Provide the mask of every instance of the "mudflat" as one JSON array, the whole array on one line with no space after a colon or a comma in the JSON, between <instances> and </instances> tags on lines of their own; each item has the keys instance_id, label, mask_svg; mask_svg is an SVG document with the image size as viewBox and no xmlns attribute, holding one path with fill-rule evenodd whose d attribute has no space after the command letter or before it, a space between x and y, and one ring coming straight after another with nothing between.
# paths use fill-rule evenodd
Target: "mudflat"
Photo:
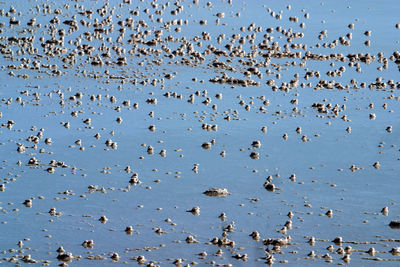
<instances>
[{"instance_id":1,"label":"mudflat","mask_svg":"<svg viewBox=\"0 0 400 267\"><path fill-rule=\"evenodd\" d=\"M35 264L39 266L119 266L130 265L159 266L261 266L265 265L302 266L346 265L359 266L398 266L400 259L399 231L400 89L400 21L398 1L238 1L142 1L127 0L105 1L38 1L0 1L0 264L8 265Z\"/></svg>"}]
</instances>

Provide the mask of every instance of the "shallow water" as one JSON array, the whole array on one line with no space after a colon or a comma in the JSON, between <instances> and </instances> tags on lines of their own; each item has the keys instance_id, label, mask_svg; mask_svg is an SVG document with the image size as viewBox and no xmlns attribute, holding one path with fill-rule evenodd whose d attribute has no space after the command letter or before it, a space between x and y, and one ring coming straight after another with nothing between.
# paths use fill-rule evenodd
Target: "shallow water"
<instances>
[{"instance_id":1,"label":"shallow water","mask_svg":"<svg viewBox=\"0 0 400 267\"><path fill-rule=\"evenodd\" d=\"M189 1L162 7L163 2L154 10L149 1L126 3L109 1L105 18L95 12L105 4L100 1L61 2L35 1L0 2L2 38L0 107L1 117L0 182L5 186L0 193L0 247L2 264L18 265L28 253L40 265L59 265L57 249L61 246L75 257L69 264L73 266L137 264L133 257L145 255L145 264L170 265L177 259L183 259L183 264L250 266L265 265L268 256L273 255L275 265L296 266L320 266L326 264L362 266L398 266L399 254L388 252L399 245L398 230L389 228L389 222L399 220L398 192L399 152L399 69L391 56L399 47L400 31L397 27L399 8L396 1L326 1L322 2L298 1L232 1L201 2L196 5ZM302 52L301 58L270 57L269 65L257 67L263 76L246 78L243 73L252 65L266 61L258 54L254 58L203 53L209 45L230 53L224 45L232 43L232 34L256 35L253 46L247 38L241 49L247 54L264 40L267 28L274 28L269 46L276 41L282 52L288 38L276 30L279 25L283 30L304 33L303 38L294 38L291 43L307 45L307 49L289 49ZM148 55L127 52L135 46L127 43L134 31L127 26L123 43L117 43L119 20L133 17L135 28L142 19L148 26L137 30L153 32L142 40L154 40L154 31L162 29L163 35L154 47L137 42L137 48L158 49L159 53L147 51ZM72 20L75 13L77 21L97 23L111 15L114 27L110 41L86 40L83 34L93 32L93 27L81 26L69 34L65 20ZM102 43L111 48L124 47L127 53L119 55L112 49L102 66L91 66L93 57L104 52L94 50L91 55L80 55L75 43L77 39L98 49ZM66 30L62 55L47 55L41 44L51 38L51 27ZM239 79L251 79L260 83L257 87L213 83L208 80L224 74ZM8 37L36 36L32 46L39 50L32 54L18 55L19 46ZM357 60L361 71L349 66L348 54L368 53L376 57L369 65ZM183 36L205 59L197 62L186 45L184 56L169 57L183 42ZM302 58L308 52L319 54L343 53L344 62L335 59L315 60ZM323 43L331 43L352 32L351 45L323 49ZM290 237L289 245L275 248L263 244L264 239ZM212 187L228 189L230 196L211 197L202 193ZM319 80L333 80L348 88L318 89ZM210 244L214 237L222 238L223 234L236 243L233 247ZM313 103L332 104L329 114L319 113ZM349 262L336 250L350 245L352 249ZM165 23L176 19L189 20L187 25L165 27ZM233 67L236 71L211 67L215 59ZM54 168L54 173L47 172L51 159L69 166ZM75 54L77 63L69 65L61 60L69 53ZM342 65L347 69L340 76L328 77L327 71L339 70ZM299 84L293 88L279 88L282 82L289 83L294 78ZM264 186L269 176L276 188L273 192L267 191ZM380 70L379 51L387 61L388 68ZM135 172L142 184L130 185L128 181ZM36 144L26 139L38 134L41 128L43 135ZM372 85L379 76L386 84L382 89ZM305 78L307 71L320 71L320 77ZM55 64L61 73L51 73L45 64ZM204 123L218 126L218 131L201 129ZM289 219L294 226L283 234L281 230ZM119 66L115 63L118 57L126 57L127 65ZM42 27L25 25L33 16ZM83 248L84 240L94 240L94 248ZM251 23L262 27L261 32L248 31ZM33 60L40 60L41 70L31 69ZM85 10L93 10L92 18L77 14ZM210 149L202 149L202 143L216 140ZM10 16L20 20L20 25L9 25ZM199 243L188 244L185 240L191 234ZM198 216L187 211L196 206L201 207ZM184 11L174 16L171 11L181 5ZM209 32L210 40L192 39ZM255 241L249 235L257 230L261 240ZM117 262L109 258L115 251L121 256ZM104 143L109 139L118 145L113 149ZM33 156L39 161L37 165L26 164ZM319 41L318 34L327 29L327 36ZM19 154L17 144L23 144L27 150ZM32 198L32 207L26 207L21 203ZM251 147L254 140L260 140L261 148ZM124 231L130 224L134 230L131 236ZM342 245L331 242L337 237L343 237ZM63 214L52 216L48 212L52 208ZM226 13L216 26L218 12ZM366 253L372 246L377 252L374 256ZM250 158L251 152L259 152L259 159ZM226 35L219 45L217 38L222 32ZM336 116L331 110L337 103L339 112ZM247 261L232 257L247 254ZM98 220L102 216L109 218L104 225ZM61 20L59 24L49 22L56 16ZM275 80L276 88L267 84L267 80ZM315 237L315 245L309 245L309 237ZM157 104L146 103L147 99L157 99ZM332 256L331 262L323 257L327 252ZM390 209L386 217L381 211L385 207ZM20 69L12 69L24 62L29 62ZM293 16L298 17L298 23L288 20ZM52 144L46 145L45 138L52 138ZM197 92L193 104L187 101ZM101 99L90 99L91 95L101 95ZM226 214L225 221L218 218L222 212ZM315 252L315 258L307 257L311 250ZM181 64L182 57L193 62ZM80 92L82 98L69 99ZM147 152L149 144L153 147L153 154ZM228 224L234 226L234 231L227 231ZM162 15L154 14L155 10L164 10ZM212 101L208 105L201 103L208 98ZM329 209L334 213L330 218L326 214ZM222 256L213 255L221 248ZM370 46L363 45L366 40L372 41ZM90 126L82 121L91 118ZM165 158L158 153L166 149ZM138 16L129 13L139 9ZM203 258L199 256L202 251L208 254ZM199 25L205 18L208 25ZM62 125L69 121L69 130ZM363 34L370 29L371 37ZM392 125L391 134L385 129ZM379 169L372 166L379 161ZM326 250L332 244L333 252ZM355 79L357 88L350 82ZM353 22L354 29L347 28Z\"/></svg>"}]
</instances>

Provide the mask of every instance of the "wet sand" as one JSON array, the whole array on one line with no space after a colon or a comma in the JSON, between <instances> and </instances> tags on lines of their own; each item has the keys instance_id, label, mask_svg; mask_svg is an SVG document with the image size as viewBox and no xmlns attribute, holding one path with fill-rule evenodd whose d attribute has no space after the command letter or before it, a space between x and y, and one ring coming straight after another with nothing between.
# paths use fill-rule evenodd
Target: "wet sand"
<instances>
[{"instance_id":1,"label":"wet sand","mask_svg":"<svg viewBox=\"0 0 400 267\"><path fill-rule=\"evenodd\" d=\"M26 263L48 266L117 266L122 265L167 266L260 266L265 265L304 266L342 265L365 266L397 266L400 259L398 178L400 154L398 133L399 121L400 20L396 1L311 2L307 1L260 2L242 1L191 1L177 2L125 1L21 1L0 3L0 80L2 85L0 107L0 264L16 266Z\"/></svg>"}]
</instances>

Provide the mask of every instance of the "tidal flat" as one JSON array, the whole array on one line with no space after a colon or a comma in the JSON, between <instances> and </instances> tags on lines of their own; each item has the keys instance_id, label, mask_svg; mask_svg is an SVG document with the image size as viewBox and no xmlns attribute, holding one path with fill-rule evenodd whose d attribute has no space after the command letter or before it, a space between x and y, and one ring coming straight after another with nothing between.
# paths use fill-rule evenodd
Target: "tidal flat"
<instances>
[{"instance_id":1,"label":"tidal flat","mask_svg":"<svg viewBox=\"0 0 400 267\"><path fill-rule=\"evenodd\" d=\"M233 0L203 1L157 1L139 0L92 1L88 0L66 1L0 1L0 264L7 266L35 265L40 266L320 266L328 265L371 266L398 266L400 262L400 180L400 95L400 6L395 0L373 1L253 1Z\"/></svg>"}]
</instances>

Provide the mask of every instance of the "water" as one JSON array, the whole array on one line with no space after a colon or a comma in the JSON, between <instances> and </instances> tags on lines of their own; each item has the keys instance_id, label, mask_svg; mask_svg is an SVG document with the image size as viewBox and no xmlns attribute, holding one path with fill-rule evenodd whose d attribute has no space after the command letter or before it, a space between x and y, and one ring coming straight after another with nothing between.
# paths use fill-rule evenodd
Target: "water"
<instances>
[{"instance_id":1,"label":"water","mask_svg":"<svg viewBox=\"0 0 400 267\"><path fill-rule=\"evenodd\" d=\"M397 267L398 256L389 250L398 246L397 230L389 228L390 221L399 220L398 193L399 128L398 90L387 85L391 79L397 87L398 68L390 57L398 48L400 30L396 28L398 8L395 1L374 2L338 1L315 2L303 1L266 2L234 1L232 6L225 1L203 2L195 5L188 1L181 3L184 11L174 16L170 12L178 7L171 1L162 15L156 15L149 1L126 3L110 1L107 15L103 18L96 12L105 3L95 1L61 2L34 1L13 3L5 1L0 6L6 14L13 4L17 13L2 16L2 49L12 49L13 55L2 53L0 78L2 82L0 111L2 115L0 181L6 188L0 192L1 222L0 248L3 264L17 265L28 254L40 264L59 264L57 249L61 246L75 257L69 265L84 266L135 264L137 255L145 255L147 264L170 265L177 259L183 259L183 264L265 265L268 256L273 255L275 264L318 266L328 263L323 256L329 252L332 263L359 266L375 266L377 259L389 260L378 264ZM335 53L369 53L377 58L369 64L357 61L361 70L334 59L322 61L271 57L268 65L258 67L263 77L244 75L250 61L265 62L263 57L229 57L203 52L215 48L229 52L225 47L237 32L242 38L255 33L254 45L247 38L241 49L247 53L263 41L267 28L273 28L269 45L276 41L283 52L288 38L276 30L278 26L285 30L304 34L303 38L294 38L291 43L307 45L307 49L290 50L328 55ZM138 50L128 53L135 45L127 43L141 19L148 25L138 31L151 30L145 41L154 39L154 31L163 29L162 41L145 54ZM63 54L46 56L40 44L51 38L51 27L66 30ZM93 32L93 28L81 25L80 20L98 23L112 15L113 32L101 39L85 40L84 33ZM95 50L90 54L78 54L82 47L73 44L77 39L96 48L104 44L110 48L110 58L103 57L103 66L94 66L90 64L99 52ZM36 36L33 46L39 50L32 54L18 55L19 47L7 37ZM241 86L208 82L225 72L230 77L260 81L260 86ZM195 61L195 55L188 55L188 42L183 50L191 64L181 64L182 56L169 56L184 43L182 38L191 43L194 50L203 53L204 62ZM116 43L120 27L117 22L128 17L134 18L134 29L125 28L124 44ZM312 105L317 102L339 106L339 115L319 113ZM274 249L263 244L262 239L289 237L289 245ZM350 32L352 37L350 46L337 45L334 49L322 47ZM321 79L338 82L349 89L315 89ZM234 247L219 247L209 242L215 237L222 238L223 233L236 243ZM202 193L211 187L226 188L231 194L225 197L210 197ZM277 86L297 78L298 86L286 91L266 85L272 78ZM80 28L70 33L63 21L72 19L75 14ZM216 59L233 67L236 71L214 68L209 65ZM351 260L347 263L337 249L352 246ZM46 172L51 160L64 162L68 168L54 167L54 173ZM386 89L368 88L379 77L386 83ZM327 71L339 70L342 65L347 69L340 76L328 77ZM388 61L388 69L378 70L384 63L377 60L379 51ZM45 64L56 64L62 75L53 75ZM41 128L43 136L36 145L26 139L37 135ZM273 193L263 187L268 178L277 188ZM25 26L32 17L42 24L40 28ZM129 181L135 172L142 184L130 186ZM61 61L70 53L76 56L76 64ZM93 240L95 245L91 250L82 246L84 240ZM127 66L114 65L118 57L126 57ZM218 131L201 129L203 124L218 125ZM305 78L307 71L319 71L320 77ZM41 60L41 70L31 69L33 60ZM20 21L20 25L8 26L12 15ZM210 150L202 149L201 144L215 140ZM196 206L201 208L198 216L186 211ZM94 11L91 19L78 13L86 10ZM175 19L184 22L167 27L163 24ZM208 32L211 40L192 39ZM185 240L191 234L199 243L188 244ZM63 214L54 217L48 213L52 207ZM18 142L26 147L26 153L17 153ZM37 166L26 165L33 156L39 161ZM261 235L257 242L249 236L255 230ZM31 209L21 204L27 199L33 199ZM109 139L118 145L114 149L104 144ZM345 243L337 245L331 241L341 236ZM116 251L121 258L114 263L110 257ZM255 139L261 142L260 149L250 146ZM249 156L254 150L260 154L257 161ZM293 229L281 230L289 219ZM374 256L366 253L372 246L378 251ZM247 254L248 259L243 261L232 256ZM390 207L388 216L381 214L382 207ZM124 231L130 224L135 231L130 235ZM216 13L226 13L216 25ZM29 66L19 69L11 68L24 62ZM328 35L319 41L318 36L325 29ZM126 48L125 54L115 52L116 47ZM105 225L98 221L101 216L109 218ZM307 241L313 236L317 242L312 247ZM48 24L56 15L60 24ZM218 44L217 37L223 32L226 37ZM44 12L44 4L51 7L50 14ZM316 251L314 259L307 256L311 250ZM157 104L146 103L147 99L157 99ZM153 147L154 154L146 153L149 145ZM139 41L137 48L150 48ZM141 11L138 17L129 13L135 10ZM46 138L52 138L51 146L44 143ZM228 225L235 226L232 232L225 230ZM334 213L331 218L325 215L329 209ZM218 218L222 212L226 214L225 221ZM393 133L385 131L388 126L393 126ZM202 252L208 253L204 259L197 255ZM297 23L288 20L294 16L298 17ZM148 129L151 124L156 127L154 133ZM193 103L188 102L191 94L195 95ZM378 169L372 167L375 162L381 163ZM122 105L124 100L130 100L129 106ZM213 255L221 248L222 256ZM370 46L363 45L366 40L372 41ZM82 121L91 118L90 126ZM16 124L6 127L10 119ZM165 158L158 153L166 149ZM354 78L358 89L350 83ZM89 190L88 186L96 186L97 190ZM294 215L291 219L286 215L291 211ZM155 10L162 10L163 1ZM253 32L260 25L262 32ZM167 42L167 35L176 38ZM69 130L62 125L69 121ZM198 172L191 170L198 163ZM333 253L326 249L333 244ZM371 30L370 38L363 33ZM237 38L232 46L240 45ZM199 25L205 18L207 25ZM254 22L253 31L247 29ZM209 98L209 105L201 103ZM369 119L373 112L377 119ZM283 19L274 19L280 13ZM367 88L360 88L363 81ZM347 28L353 22L354 29ZM80 138L81 145L74 144ZM160 227L162 234L155 233Z\"/></svg>"}]
</instances>

